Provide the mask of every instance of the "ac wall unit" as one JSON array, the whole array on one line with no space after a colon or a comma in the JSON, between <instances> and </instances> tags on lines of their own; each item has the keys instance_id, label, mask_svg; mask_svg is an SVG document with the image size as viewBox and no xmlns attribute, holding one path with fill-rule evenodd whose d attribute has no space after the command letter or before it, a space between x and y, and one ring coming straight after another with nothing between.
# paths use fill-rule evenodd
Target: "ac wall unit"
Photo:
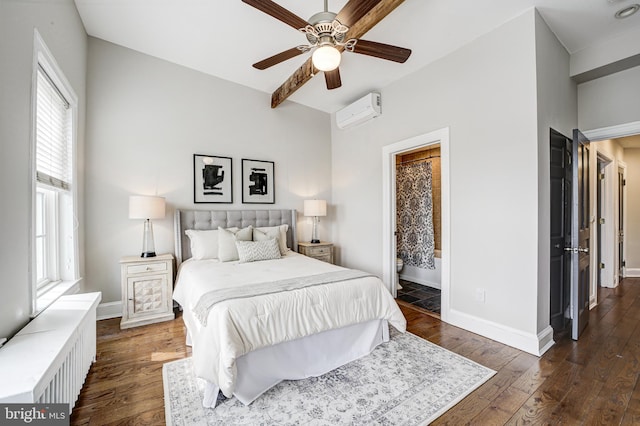
<instances>
[{"instance_id":1,"label":"ac wall unit","mask_svg":"<svg viewBox=\"0 0 640 426\"><path fill-rule=\"evenodd\" d=\"M380 93L372 92L359 99L346 107L336 112L336 124L338 128L343 129L355 126L381 115L381 97Z\"/></svg>"}]
</instances>

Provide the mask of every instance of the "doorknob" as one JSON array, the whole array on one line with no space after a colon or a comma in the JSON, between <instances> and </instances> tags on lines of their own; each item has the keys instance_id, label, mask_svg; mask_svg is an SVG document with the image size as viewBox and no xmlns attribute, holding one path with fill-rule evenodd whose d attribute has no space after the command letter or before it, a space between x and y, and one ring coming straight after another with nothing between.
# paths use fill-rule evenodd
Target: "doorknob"
<instances>
[{"instance_id":1,"label":"doorknob","mask_svg":"<svg viewBox=\"0 0 640 426\"><path fill-rule=\"evenodd\" d=\"M560 243L558 243L554 245L554 248L559 249L561 247Z\"/></svg>"},{"instance_id":2,"label":"doorknob","mask_svg":"<svg viewBox=\"0 0 640 426\"><path fill-rule=\"evenodd\" d=\"M584 248L580 247L576 248L569 247L565 247L564 250L576 253L582 252L583 253L589 253L589 248Z\"/></svg>"}]
</instances>

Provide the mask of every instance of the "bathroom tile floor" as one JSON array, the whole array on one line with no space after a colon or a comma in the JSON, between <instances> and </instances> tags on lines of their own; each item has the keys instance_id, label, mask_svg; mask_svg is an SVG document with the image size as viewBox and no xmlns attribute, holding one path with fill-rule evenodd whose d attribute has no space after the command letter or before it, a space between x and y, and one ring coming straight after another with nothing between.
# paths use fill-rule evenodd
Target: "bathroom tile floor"
<instances>
[{"instance_id":1,"label":"bathroom tile floor","mask_svg":"<svg viewBox=\"0 0 640 426\"><path fill-rule=\"evenodd\" d=\"M397 291L397 299L401 300L410 304L424 309L432 313L440 314L441 290L400 279L400 285L403 287Z\"/></svg>"}]
</instances>

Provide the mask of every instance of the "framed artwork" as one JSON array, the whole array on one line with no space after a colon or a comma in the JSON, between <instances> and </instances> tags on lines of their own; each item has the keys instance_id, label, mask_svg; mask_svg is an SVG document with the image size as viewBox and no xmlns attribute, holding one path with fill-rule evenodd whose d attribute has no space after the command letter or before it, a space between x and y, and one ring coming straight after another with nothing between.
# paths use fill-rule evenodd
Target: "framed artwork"
<instances>
[{"instance_id":1,"label":"framed artwork","mask_svg":"<svg viewBox=\"0 0 640 426\"><path fill-rule=\"evenodd\" d=\"M246 159L242 159L242 203L249 204L275 204L274 181L274 162L270 161L263 161Z\"/></svg>"},{"instance_id":2,"label":"framed artwork","mask_svg":"<svg viewBox=\"0 0 640 426\"><path fill-rule=\"evenodd\" d=\"M233 203L232 173L232 159L228 157L194 154L193 158L194 166L194 203Z\"/></svg>"}]
</instances>

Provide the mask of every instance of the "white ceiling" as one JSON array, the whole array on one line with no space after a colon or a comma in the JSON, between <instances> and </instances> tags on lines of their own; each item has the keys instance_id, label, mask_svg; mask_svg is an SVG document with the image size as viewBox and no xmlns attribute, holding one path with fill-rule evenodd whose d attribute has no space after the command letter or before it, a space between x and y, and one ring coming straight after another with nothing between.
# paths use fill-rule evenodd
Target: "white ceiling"
<instances>
[{"instance_id":1,"label":"white ceiling","mask_svg":"<svg viewBox=\"0 0 640 426\"><path fill-rule=\"evenodd\" d=\"M324 78L318 74L288 99L325 112L334 112L368 92L378 90L440 58L532 7L536 7L567 50L571 53L637 30L640 26L640 13L623 20L614 19L613 15L617 10L638 0L407 0L362 38L412 49L412 56L403 64L345 52L340 69L343 87L330 91L326 90ZM270 94L306 60L307 53L262 71L252 68L253 63L292 47L305 43L305 36L287 25L238 0L74 0L89 35ZM274 0L279 4L305 19L324 8L324 0ZM337 12L346 4L346 0L329 0L329 10Z\"/></svg>"}]
</instances>

